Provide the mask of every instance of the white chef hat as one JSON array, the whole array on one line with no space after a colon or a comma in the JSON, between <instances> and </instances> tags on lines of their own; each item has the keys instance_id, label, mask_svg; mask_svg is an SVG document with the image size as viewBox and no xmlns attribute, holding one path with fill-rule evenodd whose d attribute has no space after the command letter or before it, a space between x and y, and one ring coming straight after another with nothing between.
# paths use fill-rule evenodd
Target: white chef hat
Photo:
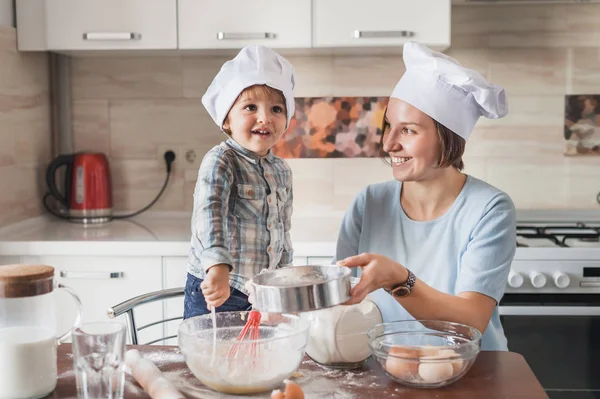
<instances>
[{"instance_id":1,"label":"white chef hat","mask_svg":"<svg viewBox=\"0 0 600 399\"><path fill-rule=\"evenodd\" d=\"M293 92L295 85L294 69L291 63L271 49L260 45L250 45L243 48L234 59L227 61L215 77L202 98L202 102L208 112L215 122L221 129L226 116L239 95L245 89L254 85L265 85L281 91L285 97L287 113L287 124L288 126L295 109Z\"/></svg>"},{"instance_id":2,"label":"white chef hat","mask_svg":"<svg viewBox=\"0 0 600 399\"><path fill-rule=\"evenodd\" d=\"M459 62L449 56L433 51L425 46L415 42L406 42L403 48L403 55L406 71L394 89L391 97L400 99L417 108L435 120L465 139L469 136L478 119L481 115L493 119L501 118L507 114L507 105L505 92L503 88L489 82L478 72L461 66Z\"/></svg>"}]
</instances>

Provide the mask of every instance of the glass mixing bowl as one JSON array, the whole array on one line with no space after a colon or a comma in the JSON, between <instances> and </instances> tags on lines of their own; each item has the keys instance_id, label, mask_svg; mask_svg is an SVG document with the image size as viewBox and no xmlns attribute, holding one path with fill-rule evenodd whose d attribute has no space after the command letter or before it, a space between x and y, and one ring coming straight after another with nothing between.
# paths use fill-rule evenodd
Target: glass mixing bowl
<instances>
[{"instance_id":1,"label":"glass mixing bowl","mask_svg":"<svg viewBox=\"0 0 600 399\"><path fill-rule=\"evenodd\" d=\"M369 346L379 365L383 368L387 375L395 381L407 386L421 388L439 388L450 384L462 378L471 367L480 351L481 339L482 335L477 329L461 324L443 321L427 321L407 320L380 324L369 330L368 335Z\"/></svg>"},{"instance_id":2,"label":"glass mixing bowl","mask_svg":"<svg viewBox=\"0 0 600 399\"><path fill-rule=\"evenodd\" d=\"M190 318L182 322L179 328L179 347L190 370L204 385L218 392L236 394L249 394L268 391L280 387L283 380L291 376L301 363L307 343L309 323L294 315L262 313L258 339L249 339L249 333L243 341L238 341L237 338L247 321L249 312L216 312L216 341L214 340L212 319L210 314ZM232 354L231 349L236 344L236 353Z\"/></svg>"}]
</instances>

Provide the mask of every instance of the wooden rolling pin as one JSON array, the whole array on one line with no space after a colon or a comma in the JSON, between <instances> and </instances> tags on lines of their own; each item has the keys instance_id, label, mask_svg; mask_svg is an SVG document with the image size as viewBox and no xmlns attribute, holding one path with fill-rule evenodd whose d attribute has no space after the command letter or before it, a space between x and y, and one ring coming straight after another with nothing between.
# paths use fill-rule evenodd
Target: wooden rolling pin
<instances>
[{"instance_id":1,"label":"wooden rolling pin","mask_svg":"<svg viewBox=\"0 0 600 399\"><path fill-rule=\"evenodd\" d=\"M135 379L144 389L152 399L186 399L184 395L179 392L172 384L152 362L143 358L140 352L135 349L131 349L125 355L125 364L132 370L132 374Z\"/></svg>"}]
</instances>

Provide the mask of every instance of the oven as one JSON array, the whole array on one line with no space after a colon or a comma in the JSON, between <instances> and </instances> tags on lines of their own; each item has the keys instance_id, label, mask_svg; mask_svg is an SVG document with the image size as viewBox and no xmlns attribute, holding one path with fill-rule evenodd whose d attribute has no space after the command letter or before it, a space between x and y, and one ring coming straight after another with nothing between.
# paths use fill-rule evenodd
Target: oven
<instances>
[{"instance_id":1,"label":"oven","mask_svg":"<svg viewBox=\"0 0 600 399\"><path fill-rule=\"evenodd\" d=\"M508 341L508 350L522 354L551 399L585 399L600 398L600 295L574 294L506 294L500 304L501 321Z\"/></svg>"},{"instance_id":2,"label":"oven","mask_svg":"<svg viewBox=\"0 0 600 399\"><path fill-rule=\"evenodd\" d=\"M600 399L600 224L580 223L539 223L535 225L518 223L517 236L517 251L511 267L505 294L499 305L499 312L510 351L522 354L551 399Z\"/></svg>"}]
</instances>

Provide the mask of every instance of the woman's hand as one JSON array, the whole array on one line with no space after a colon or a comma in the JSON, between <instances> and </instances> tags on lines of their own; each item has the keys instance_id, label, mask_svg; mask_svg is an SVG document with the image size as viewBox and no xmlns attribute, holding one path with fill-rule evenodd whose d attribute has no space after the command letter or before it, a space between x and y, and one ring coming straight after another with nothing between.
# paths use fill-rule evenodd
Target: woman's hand
<instances>
[{"instance_id":1,"label":"woman's hand","mask_svg":"<svg viewBox=\"0 0 600 399\"><path fill-rule=\"evenodd\" d=\"M225 264L218 264L209 268L206 277L200 285L201 290L207 304L207 308L210 310L214 307L220 307L229 297L231 292L229 284L229 265Z\"/></svg>"},{"instance_id":2,"label":"woman's hand","mask_svg":"<svg viewBox=\"0 0 600 399\"><path fill-rule=\"evenodd\" d=\"M382 255L367 253L354 256L338 261L338 265L349 267L360 267L363 271L359 282L351 291L351 299L345 304L350 305L359 303L370 293L381 288L390 289L394 286L407 280L408 276L408 272L405 267L389 258Z\"/></svg>"}]
</instances>

